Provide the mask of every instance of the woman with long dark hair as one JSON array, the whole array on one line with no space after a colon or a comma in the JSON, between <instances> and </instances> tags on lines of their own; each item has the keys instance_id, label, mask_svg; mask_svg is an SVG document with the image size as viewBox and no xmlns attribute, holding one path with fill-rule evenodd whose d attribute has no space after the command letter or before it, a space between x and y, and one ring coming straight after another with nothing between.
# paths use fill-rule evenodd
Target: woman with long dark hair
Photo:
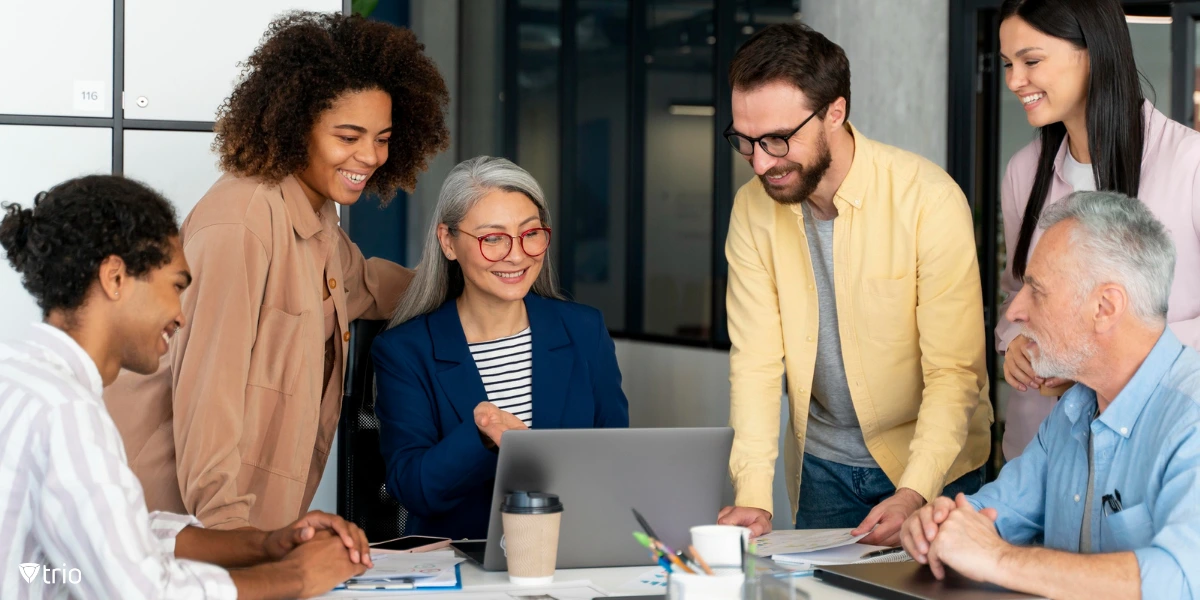
<instances>
[{"instance_id":1,"label":"woman with long dark hair","mask_svg":"<svg viewBox=\"0 0 1200 600\"><path fill-rule=\"evenodd\" d=\"M1001 7L1000 48L1008 87L1023 104L1030 124L1039 128L1039 138L1014 155L1008 164L1001 191L1008 264L1000 282L1010 301L1022 286L1027 261L1042 232L1036 226L1044 209L1075 191L1092 190L1118 191L1143 202L1167 228L1178 250L1175 277L1169 303L1168 324L1185 345L1200 346L1200 185L1200 134L1164 116L1143 96L1128 28L1119 0L1007 0ZM1006 354L1005 379L1014 388L1009 400L1003 450L1008 459L1020 455L1054 405L1061 389L1071 382L1038 377L1030 363L1038 345L1024 333L1020 324L1008 321L1003 311L996 331L998 349Z\"/></svg>"}]
</instances>

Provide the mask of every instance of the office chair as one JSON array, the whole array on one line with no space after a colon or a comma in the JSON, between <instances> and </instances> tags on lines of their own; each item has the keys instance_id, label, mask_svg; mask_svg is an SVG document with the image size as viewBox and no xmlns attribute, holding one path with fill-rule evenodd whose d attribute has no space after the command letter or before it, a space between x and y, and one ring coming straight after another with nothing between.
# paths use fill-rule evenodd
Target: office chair
<instances>
[{"instance_id":1,"label":"office chair","mask_svg":"<svg viewBox=\"0 0 1200 600\"><path fill-rule=\"evenodd\" d=\"M370 542L384 541L404 535L408 511L387 492L385 482L385 465L379 450L379 422L375 413L374 368L370 350L376 335L387 329L387 321L356 320L351 325L352 334L348 353L344 393L338 430L338 514L362 528Z\"/></svg>"}]
</instances>

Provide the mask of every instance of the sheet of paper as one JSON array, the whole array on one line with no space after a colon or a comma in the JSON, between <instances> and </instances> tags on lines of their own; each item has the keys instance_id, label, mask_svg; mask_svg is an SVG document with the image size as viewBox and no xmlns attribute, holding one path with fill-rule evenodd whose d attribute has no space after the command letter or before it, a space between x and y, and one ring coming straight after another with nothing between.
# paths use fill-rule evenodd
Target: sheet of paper
<instances>
[{"instance_id":1,"label":"sheet of paper","mask_svg":"<svg viewBox=\"0 0 1200 600\"><path fill-rule=\"evenodd\" d=\"M420 591L386 592L353 592L344 590L331 592L323 597L347 600L353 598L364 600L404 599L411 600L588 600L608 595L588 583L584 585L574 584L565 586L553 585L545 587L526 587L511 585L505 590L473 591L469 589L460 591L446 591L427 593Z\"/></svg>"},{"instance_id":2,"label":"sheet of paper","mask_svg":"<svg viewBox=\"0 0 1200 600\"><path fill-rule=\"evenodd\" d=\"M803 530L777 530L756 539L754 553L759 556L772 556L784 554L790 554L828 549L852 544L865 537L867 534L855 536L850 533L853 529L805 529Z\"/></svg>"},{"instance_id":3,"label":"sheet of paper","mask_svg":"<svg viewBox=\"0 0 1200 600\"><path fill-rule=\"evenodd\" d=\"M616 590L619 593L646 592L665 592L667 587L668 579L666 571L663 568L659 567L647 571L632 579L624 584Z\"/></svg>"},{"instance_id":4,"label":"sheet of paper","mask_svg":"<svg viewBox=\"0 0 1200 600\"><path fill-rule=\"evenodd\" d=\"M418 579L434 579L442 582L448 577L453 586L455 566L464 560L451 551L436 551L421 553L372 553L371 557L375 567L355 579L366 580L403 577Z\"/></svg>"},{"instance_id":5,"label":"sheet of paper","mask_svg":"<svg viewBox=\"0 0 1200 600\"><path fill-rule=\"evenodd\" d=\"M850 564L861 560L863 555L875 551L888 549L890 547L861 544L856 543L809 552L788 554L784 555L778 554L771 557L777 562L788 564L803 562L812 565L829 565Z\"/></svg>"}]
</instances>

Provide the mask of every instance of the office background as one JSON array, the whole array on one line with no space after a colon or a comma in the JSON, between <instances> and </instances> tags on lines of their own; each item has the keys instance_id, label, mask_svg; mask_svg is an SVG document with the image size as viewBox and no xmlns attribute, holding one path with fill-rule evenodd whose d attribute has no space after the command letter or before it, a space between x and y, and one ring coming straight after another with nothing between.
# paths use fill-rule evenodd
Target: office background
<instances>
[{"instance_id":1,"label":"office background","mask_svg":"<svg viewBox=\"0 0 1200 600\"><path fill-rule=\"evenodd\" d=\"M211 132L215 112L271 18L286 10L369 11L370 17L412 27L436 61L451 90L451 149L436 158L412 195L401 195L384 211L370 198L343 213L343 224L367 254L414 265L441 182L457 161L480 154L506 155L531 171L547 191L556 225L554 253L565 287L576 300L601 308L614 336L634 427L724 425L728 419L728 339L724 324L724 235L734 191L754 174L719 137L730 120L726 69L736 47L764 25L801 19L845 48L852 65L852 121L866 136L922 154L950 171L973 201L989 322L996 316L998 274L1004 267L1003 239L998 223L998 181L1008 157L1035 135L1006 87L996 54L995 11L1001 0L672 0L383 0L353 4L348 0L60 0L52 4L23 0L0 1L0 200L25 203L57 181L85 173L124 173L164 191L184 216L218 176ZM1179 121L1195 125L1198 2L1125 1L1139 67L1152 87L1156 106ZM6 263L0 266L0 338L16 335L24 323L40 315ZM333 455L313 507L334 511L337 457ZM992 356L993 396L1002 422L1005 395L1000 357ZM776 478L776 506L786 506L783 476ZM777 526L791 521L788 514L776 514Z\"/></svg>"}]
</instances>

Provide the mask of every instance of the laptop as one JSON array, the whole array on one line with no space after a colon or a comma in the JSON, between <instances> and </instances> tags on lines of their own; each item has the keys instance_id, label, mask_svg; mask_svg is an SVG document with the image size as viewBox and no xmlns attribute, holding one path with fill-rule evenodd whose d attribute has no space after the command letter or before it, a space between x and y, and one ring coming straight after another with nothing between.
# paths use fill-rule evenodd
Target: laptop
<instances>
[{"instance_id":1,"label":"laptop","mask_svg":"<svg viewBox=\"0 0 1200 600\"><path fill-rule=\"evenodd\" d=\"M631 510L637 508L664 543L673 548L687 547L691 526L714 523L729 482L727 472L733 432L731 427L713 428L513 430L505 432L499 453L483 566L487 570L506 570L500 507L506 494L516 490L539 491L558 495L564 506L560 530L557 565L558 569L643 565L654 565L647 550L636 542L631 533L641 530Z\"/></svg>"},{"instance_id":2,"label":"laptop","mask_svg":"<svg viewBox=\"0 0 1200 600\"><path fill-rule=\"evenodd\" d=\"M928 567L915 562L860 564L820 567L814 571L814 577L831 585L884 600L1020 600L1038 597L1015 592L990 584L975 582L948 568L946 579L938 581Z\"/></svg>"}]
</instances>

